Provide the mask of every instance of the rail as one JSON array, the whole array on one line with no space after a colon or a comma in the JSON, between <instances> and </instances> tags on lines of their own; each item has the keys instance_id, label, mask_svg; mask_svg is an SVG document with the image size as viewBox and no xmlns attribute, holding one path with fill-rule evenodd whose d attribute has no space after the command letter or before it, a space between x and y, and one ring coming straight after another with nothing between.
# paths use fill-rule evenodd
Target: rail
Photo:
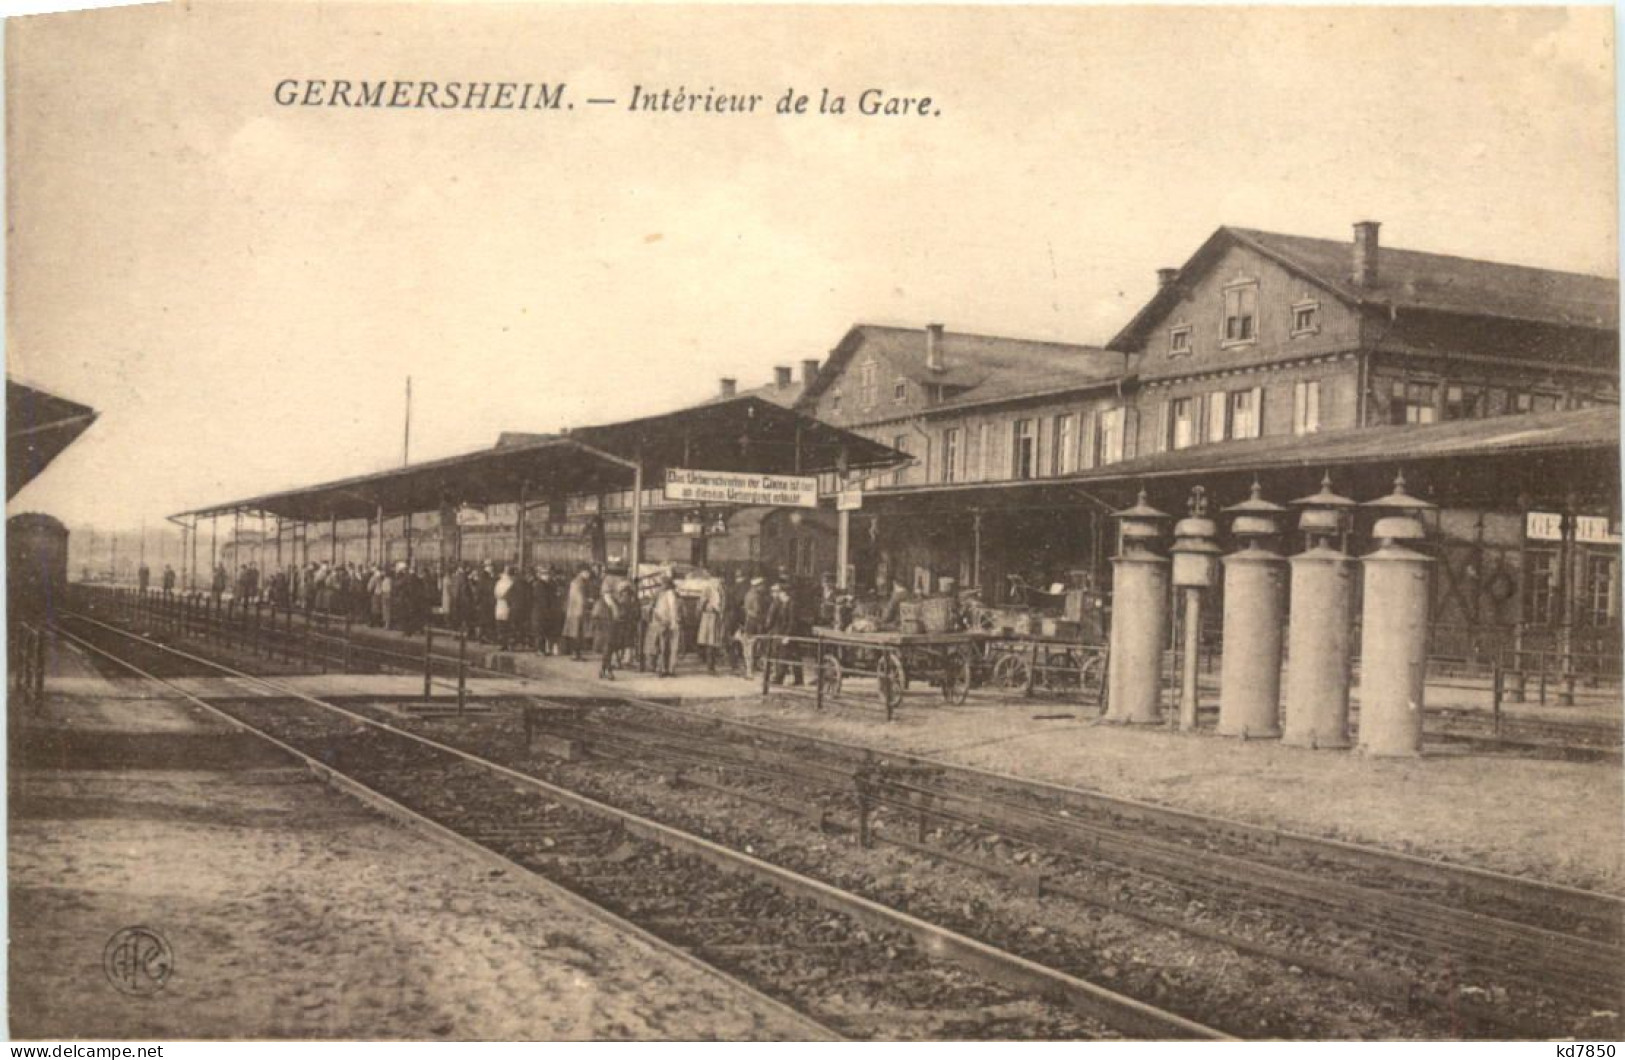
<instances>
[{"instance_id":1,"label":"rail","mask_svg":"<svg viewBox=\"0 0 1625 1060\"><path fill-rule=\"evenodd\" d=\"M880 932L896 932L912 940L924 952L951 961L1032 996L1058 1002L1121 1031L1156 1038L1227 1039L1222 1032L1099 985L885 905L851 891L509 767L475 753L346 708L279 682L156 642L87 616L71 616L179 657L201 663L285 697L312 705L371 731L389 735L479 768L514 786L540 793L550 800L603 820L615 822L625 833L697 859L732 875L744 874L789 895L805 899ZM337 776L331 769L300 753L326 776ZM171 683L147 674L152 679L180 690Z\"/></svg>"}]
</instances>

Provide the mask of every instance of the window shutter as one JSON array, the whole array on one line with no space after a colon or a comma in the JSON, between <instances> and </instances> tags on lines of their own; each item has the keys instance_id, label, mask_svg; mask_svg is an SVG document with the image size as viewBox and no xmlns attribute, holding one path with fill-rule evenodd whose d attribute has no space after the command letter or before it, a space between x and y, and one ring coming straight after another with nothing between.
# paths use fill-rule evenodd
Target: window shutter
<instances>
[{"instance_id":1,"label":"window shutter","mask_svg":"<svg viewBox=\"0 0 1625 1060\"><path fill-rule=\"evenodd\" d=\"M1193 399L1193 419L1191 435L1192 439L1191 445L1200 444L1207 436L1209 412L1209 402L1203 399L1201 395L1196 395Z\"/></svg>"},{"instance_id":2,"label":"window shutter","mask_svg":"<svg viewBox=\"0 0 1625 1060\"><path fill-rule=\"evenodd\" d=\"M1094 468L1096 459L1095 448L1095 435L1098 412L1083 412L1079 419L1081 435L1080 440L1080 468L1085 469Z\"/></svg>"},{"instance_id":3,"label":"window shutter","mask_svg":"<svg viewBox=\"0 0 1625 1060\"><path fill-rule=\"evenodd\" d=\"M1122 459L1127 460L1132 459L1138 455L1139 449L1139 426L1140 414L1138 408L1130 408L1125 410L1123 418L1123 450Z\"/></svg>"},{"instance_id":4,"label":"window shutter","mask_svg":"<svg viewBox=\"0 0 1625 1060\"><path fill-rule=\"evenodd\" d=\"M1046 439L1045 421L1047 417L1038 416L1033 419L1032 435L1034 448L1032 462L1033 478L1045 477L1048 473L1046 454Z\"/></svg>"},{"instance_id":5,"label":"window shutter","mask_svg":"<svg viewBox=\"0 0 1625 1060\"><path fill-rule=\"evenodd\" d=\"M1251 437L1256 438L1262 437L1264 433L1264 407L1263 402L1264 392L1262 387L1256 387L1251 390L1254 411Z\"/></svg>"},{"instance_id":6,"label":"window shutter","mask_svg":"<svg viewBox=\"0 0 1625 1060\"><path fill-rule=\"evenodd\" d=\"M1171 399L1162 401L1160 407L1156 433L1153 439L1152 452L1162 452L1169 448L1169 427L1171 411Z\"/></svg>"}]
</instances>

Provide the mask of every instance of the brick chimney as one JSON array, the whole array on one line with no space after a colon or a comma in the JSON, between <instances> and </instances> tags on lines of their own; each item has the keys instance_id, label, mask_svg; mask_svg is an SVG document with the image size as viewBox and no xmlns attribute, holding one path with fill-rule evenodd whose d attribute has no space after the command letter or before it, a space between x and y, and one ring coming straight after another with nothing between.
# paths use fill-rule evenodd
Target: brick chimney
<instances>
[{"instance_id":1,"label":"brick chimney","mask_svg":"<svg viewBox=\"0 0 1625 1060\"><path fill-rule=\"evenodd\" d=\"M1353 256L1352 279L1356 285L1364 287L1376 285L1379 273L1379 243L1378 232L1381 222L1373 221L1364 221L1353 224Z\"/></svg>"},{"instance_id":2,"label":"brick chimney","mask_svg":"<svg viewBox=\"0 0 1625 1060\"><path fill-rule=\"evenodd\" d=\"M792 368L788 366L778 366L774 368L775 378L775 384L778 389L786 389L792 385Z\"/></svg>"},{"instance_id":3,"label":"brick chimney","mask_svg":"<svg viewBox=\"0 0 1625 1060\"><path fill-rule=\"evenodd\" d=\"M720 380L720 396L726 398L735 396L737 391L737 379L730 377L722 377Z\"/></svg>"},{"instance_id":4,"label":"brick chimney","mask_svg":"<svg viewBox=\"0 0 1625 1060\"><path fill-rule=\"evenodd\" d=\"M1179 273L1179 269L1170 267L1156 269L1157 281L1157 286L1159 290L1172 286L1177 279Z\"/></svg>"},{"instance_id":5,"label":"brick chimney","mask_svg":"<svg viewBox=\"0 0 1625 1060\"><path fill-rule=\"evenodd\" d=\"M820 363L819 359L803 359L801 363L803 385L809 387L813 384L818 375Z\"/></svg>"},{"instance_id":6,"label":"brick chimney","mask_svg":"<svg viewBox=\"0 0 1625 1060\"><path fill-rule=\"evenodd\" d=\"M939 323L934 323L926 325L926 367L932 372L940 372L945 370L943 343L944 325Z\"/></svg>"}]
</instances>

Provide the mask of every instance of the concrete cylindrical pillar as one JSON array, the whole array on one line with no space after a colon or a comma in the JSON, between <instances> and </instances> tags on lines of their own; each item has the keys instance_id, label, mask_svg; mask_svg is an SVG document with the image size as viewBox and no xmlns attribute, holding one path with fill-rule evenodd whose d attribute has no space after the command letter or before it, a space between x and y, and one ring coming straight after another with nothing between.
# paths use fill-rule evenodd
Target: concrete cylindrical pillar
<instances>
[{"instance_id":1,"label":"concrete cylindrical pillar","mask_svg":"<svg viewBox=\"0 0 1625 1060\"><path fill-rule=\"evenodd\" d=\"M1283 743L1313 748L1340 749L1349 747L1348 720L1353 560L1340 551L1323 545L1291 558L1291 605L1283 736Z\"/></svg>"},{"instance_id":2,"label":"concrete cylindrical pillar","mask_svg":"<svg viewBox=\"0 0 1625 1060\"><path fill-rule=\"evenodd\" d=\"M1168 634L1168 598L1169 560L1154 555L1139 553L1115 557L1108 691L1108 711L1105 720L1129 723L1159 723L1161 719L1161 658Z\"/></svg>"},{"instance_id":3,"label":"concrete cylindrical pillar","mask_svg":"<svg viewBox=\"0 0 1625 1060\"><path fill-rule=\"evenodd\" d=\"M1273 552L1255 545L1224 558L1224 606L1220 706L1218 734L1254 738L1272 738L1280 736L1280 673L1286 602L1286 560Z\"/></svg>"},{"instance_id":4,"label":"concrete cylindrical pillar","mask_svg":"<svg viewBox=\"0 0 1625 1060\"><path fill-rule=\"evenodd\" d=\"M1363 559L1364 593L1362 616L1359 746L1365 753L1384 756L1413 756L1421 753L1422 742L1431 565L1432 559L1391 541Z\"/></svg>"}]
</instances>

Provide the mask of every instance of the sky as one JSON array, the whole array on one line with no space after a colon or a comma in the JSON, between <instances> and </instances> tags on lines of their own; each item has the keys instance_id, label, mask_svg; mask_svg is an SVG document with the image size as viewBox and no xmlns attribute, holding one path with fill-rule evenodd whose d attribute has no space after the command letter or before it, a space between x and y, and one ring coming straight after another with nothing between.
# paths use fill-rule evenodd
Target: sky
<instances>
[{"instance_id":1,"label":"sky","mask_svg":"<svg viewBox=\"0 0 1625 1060\"><path fill-rule=\"evenodd\" d=\"M412 459L488 447L502 430L546 431L656 412L712 396L722 375L763 384L776 366L824 356L856 321L1104 344L1151 295L1156 267L1181 264L1219 224L1344 239L1355 220L1381 220L1384 244L1614 276L1617 266L1613 24L1609 8L810 8L199 3L30 17L6 25L8 372L100 410L102 418L7 508L123 528L199 506L399 464L406 376L413 377ZM574 109L523 112L278 106L278 81L309 79L563 82ZM634 86L763 94L755 114L634 113L624 107ZM789 88L813 98L825 87L847 99L848 114L777 116L772 103ZM933 99L927 117L859 116L858 93Z\"/></svg>"}]
</instances>

